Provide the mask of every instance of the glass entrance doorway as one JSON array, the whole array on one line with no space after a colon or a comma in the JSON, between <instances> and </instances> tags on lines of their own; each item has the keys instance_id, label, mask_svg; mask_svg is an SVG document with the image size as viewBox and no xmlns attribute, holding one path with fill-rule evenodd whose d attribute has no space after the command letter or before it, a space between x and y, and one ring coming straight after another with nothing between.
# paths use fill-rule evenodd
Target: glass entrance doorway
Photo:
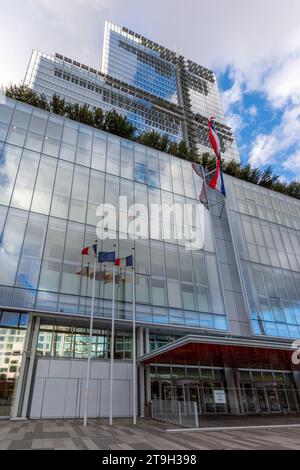
<instances>
[{"instance_id":1,"label":"glass entrance doorway","mask_svg":"<svg viewBox=\"0 0 300 470\"><path fill-rule=\"evenodd\" d=\"M249 371L239 371L240 381L240 397L242 413L249 414L269 414L299 412L299 398L293 382L292 374L287 372L259 371Z\"/></svg>"},{"instance_id":2,"label":"glass entrance doorway","mask_svg":"<svg viewBox=\"0 0 300 470\"><path fill-rule=\"evenodd\" d=\"M23 346L26 330L0 328L0 418L10 418L14 400L19 373L19 369L21 364Z\"/></svg>"}]
</instances>

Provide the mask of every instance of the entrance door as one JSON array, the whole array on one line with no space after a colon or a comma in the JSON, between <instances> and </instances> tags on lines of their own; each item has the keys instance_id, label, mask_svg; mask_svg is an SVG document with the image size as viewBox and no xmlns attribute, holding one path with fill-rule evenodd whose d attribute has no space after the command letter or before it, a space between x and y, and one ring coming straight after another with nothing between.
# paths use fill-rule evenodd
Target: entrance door
<instances>
[{"instance_id":1,"label":"entrance door","mask_svg":"<svg viewBox=\"0 0 300 470\"><path fill-rule=\"evenodd\" d=\"M263 388L259 388L255 391L257 392L257 396L258 412L263 413L269 413L269 407L268 400L266 392L267 391Z\"/></svg>"},{"instance_id":2,"label":"entrance door","mask_svg":"<svg viewBox=\"0 0 300 470\"><path fill-rule=\"evenodd\" d=\"M0 359L0 418L8 418L11 416L12 408L14 401L16 389L18 381L20 365L21 365L23 345L25 337L26 330L0 328L0 344L1 348Z\"/></svg>"},{"instance_id":3,"label":"entrance door","mask_svg":"<svg viewBox=\"0 0 300 470\"><path fill-rule=\"evenodd\" d=\"M268 398L269 409L270 413L277 413L281 412L281 408L277 392L277 389L274 387L270 388L269 386L266 390L267 400Z\"/></svg>"},{"instance_id":4,"label":"entrance door","mask_svg":"<svg viewBox=\"0 0 300 470\"><path fill-rule=\"evenodd\" d=\"M242 386L243 406L245 414L250 414L257 413L258 411L257 400L255 390L252 386L251 384L244 383Z\"/></svg>"},{"instance_id":5,"label":"entrance door","mask_svg":"<svg viewBox=\"0 0 300 470\"><path fill-rule=\"evenodd\" d=\"M198 414L202 414L201 413L200 399L199 386L186 386L185 389L185 393L187 410L189 414L193 414L194 412L194 404L192 403L197 402Z\"/></svg>"}]
</instances>

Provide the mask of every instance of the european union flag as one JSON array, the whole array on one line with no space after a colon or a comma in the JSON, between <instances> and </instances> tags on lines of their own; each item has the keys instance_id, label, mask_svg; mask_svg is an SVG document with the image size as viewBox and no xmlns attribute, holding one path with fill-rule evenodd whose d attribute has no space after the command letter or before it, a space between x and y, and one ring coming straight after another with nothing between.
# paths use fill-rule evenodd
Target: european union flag
<instances>
[{"instance_id":1,"label":"european union flag","mask_svg":"<svg viewBox=\"0 0 300 470\"><path fill-rule=\"evenodd\" d=\"M98 256L98 260L100 263L109 262L115 262L115 253L114 251L112 252L99 252Z\"/></svg>"}]
</instances>

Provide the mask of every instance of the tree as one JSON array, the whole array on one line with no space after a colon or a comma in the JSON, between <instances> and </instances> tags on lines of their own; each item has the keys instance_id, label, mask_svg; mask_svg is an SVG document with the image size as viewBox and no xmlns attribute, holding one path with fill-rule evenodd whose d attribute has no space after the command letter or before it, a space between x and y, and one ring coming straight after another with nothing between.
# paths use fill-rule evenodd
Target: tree
<instances>
[{"instance_id":1,"label":"tree","mask_svg":"<svg viewBox=\"0 0 300 470\"><path fill-rule=\"evenodd\" d=\"M178 145L178 153L177 155L182 158L186 160L190 160L191 159L191 155L187 145L185 141L182 140Z\"/></svg>"},{"instance_id":2,"label":"tree","mask_svg":"<svg viewBox=\"0 0 300 470\"><path fill-rule=\"evenodd\" d=\"M148 131L140 134L138 140L141 144L151 147L155 149L160 150L161 140L161 134L155 131Z\"/></svg>"},{"instance_id":3,"label":"tree","mask_svg":"<svg viewBox=\"0 0 300 470\"><path fill-rule=\"evenodd\" d=\"M167 152L172 155L175 156L177 156L178 152L178 147L177 142L170 142L168 148Z\"/></svg>"},{"instance_id":4,"label":"tree","mask_svg":"<svg viewBox=\"0 0 300 470\"><path fill-rule=\"evenodd\" d=\"M168 136L155 131L148 131L142 133L136 138L136 128L131 124L127 118L117 113L115 110L104 113L102 109L98 107L91 108L88 104L79 105L78 103L73 103L67 102L57 94L54 94L49 102L45 95L36 93L26 85L11 85L2 90L7 97L23 102L68 118L128 139L139 142L150 147L190 161L194 161L202 164L205 169L210 170L216 167L216 160L215 156L208 152L203 153L200 158L191 151L183 140L178 144L170 140ZM274 174L272 167L270 165L262 171L257 168L252 168L249 163L243 166L240 162L232 160L228 162L222 162L223 172L244 180L288 195L295 198L300 199L300 181L292 181L289 183L279 180L279 175Z\"/></svg>"},{"instance_id":5,"label":"tree","mask_svg":"<svg viewBox=\"0 0 300 470\"><path fill-rule=\"evenodd\" d=\"M129 122L127 118L119 114L114 110L105 113L103 125L104 130L113 134L129 139L133 139L136 128Z\"/></svg>"},{"instance_id":6,"label":"tree","mask_svg":"<svg viewBox=\"0 0 300 470\"><path fill-rule=\"evenodd\" d=\"M59 95L55 94L54 94L50 102L50 111L61 116L65 116L67 109L65 99L61 98Z\"/></svg>"},{"instance_id":7,"label":"tree","mask_svg":"<svg viewBox=\"0 0 300 470\"><path fill-rule=\"evenodd\" d=\"M204 169L210 169L216 166L216 160L215 156L214 156L208 152L204 152L201 156L200 158L200 162L202 165Z\"/></svg>"},{"instance_id":8,"label":"tree","mask_svg":"<svg viewBox=\"0 0 300 470\"><path fill-rule=\"evenodd\" d=\"M160 141L159 150L163 152L167 152L170 142L170 140L168 136L166 135L162 135L164 136L160 136Z\"/></svg>"},{"instance_id":9,"label":"tree","mask_svg":"<svg viewBox=\"0 0 300 470\"><path fill-rule=\"evenodd\" d=\"M288 194L290 196L295 198L300 199L300 182L298 181L291 181L286 187L286 194Z\"/></svg>"},{"instance_id":10,"label":"tree","mask_svg":"<svg viewBox=\"0 0 300 470\"><path fill-rule=\"evenodd\" d=\"M104 119L104 114L102 109L98 107L94 107L93 111L94 115L94 126L99 129L103 129Z\"/></svg>"},{"instance_id":11,"label":"tree","mask_svg":"<svg viewBox=\"0 0 300 470\"><path fill-rule=\"evenodd\" d=\"M261 174L258 184L267 188L269 188L271 189L274 184L275 183L276 183L279 178L279 175L274 174L271 166L268 166Z\"/></svg>"}]
</instances>

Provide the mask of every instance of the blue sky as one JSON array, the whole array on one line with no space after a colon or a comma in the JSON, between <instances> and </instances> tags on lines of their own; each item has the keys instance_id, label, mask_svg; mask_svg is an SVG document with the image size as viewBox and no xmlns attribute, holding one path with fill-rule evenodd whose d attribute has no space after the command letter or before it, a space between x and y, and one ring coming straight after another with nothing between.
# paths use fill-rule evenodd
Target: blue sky
<instances>
[{"instance_id":1,"label":"blue sky","mask_svg":"<svg viewBox=\"0 0 300 470\"><path fill-rule=\"evenodd\" d=\"M116 24L126 26L180 53L196 62L213 69L217 75L226 117L234 131L242 161L261 167L271 164L284 180L300 179L300 0L183 0L75 0L0 0L1 16L0 43L0 84L17 83L24 78L32 48L51 53L59 52L96 68L100 68L104 20L108 20Z\"/></svg>"}]
</instances>

